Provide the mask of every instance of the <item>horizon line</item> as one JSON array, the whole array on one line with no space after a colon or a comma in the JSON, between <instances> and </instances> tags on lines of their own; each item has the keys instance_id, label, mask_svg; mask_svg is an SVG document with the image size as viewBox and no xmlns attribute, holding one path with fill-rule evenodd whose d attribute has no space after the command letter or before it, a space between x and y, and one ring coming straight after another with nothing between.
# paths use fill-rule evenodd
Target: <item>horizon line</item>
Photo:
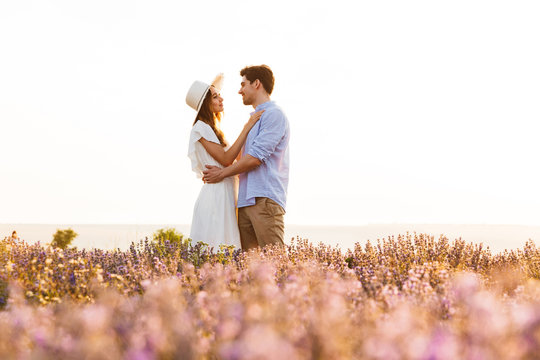
<instances>
[{"instance_id":1,"label":"horizon line","mask_svg":"<svg viewBox=\"0 0 540 360\"><path fill-rule=\"evenodd\" d=\"M519 226L540 227L540 224L512 223L471 222L452 223L434 222L368 222L370 223L352 224L325 224L295 223L285 223L285 226L299 226L322 227L356 227L390 225L456 225L465 226L469 225L480 226L478 225L487 226ZM107 222L100 223L94 222L89 223L79 222L19 222L7 223L1 222L0 225L6 226L10 225L14 226L19 225L146 225L155 225L166 226L170 225L181 226L191 226L191 223L166 223L168 222L158 223L151 222L145 223L139 223L121 222L117 223Z\"/></svg>"}]
</instances>

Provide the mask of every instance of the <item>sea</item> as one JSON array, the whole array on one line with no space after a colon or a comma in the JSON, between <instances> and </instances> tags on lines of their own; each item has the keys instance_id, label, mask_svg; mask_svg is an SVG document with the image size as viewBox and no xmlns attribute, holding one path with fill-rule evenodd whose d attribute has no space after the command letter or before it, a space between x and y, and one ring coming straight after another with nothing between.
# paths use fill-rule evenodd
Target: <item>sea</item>
<instances>
[{"instance_id":1,"label":"sea","mask_svg":"<svg viewBox=\"0 0 540 360\"><path fill-rule=\"evenodd\" d=\"M337 246L344 250L354 248L355 244L365 245L368 240L375 244L378 239L383 239L394 236L409 234L427 234L437 239L441 236L447 237L450 241L461 238L467 242L482 244L494 253L522 248L528 240L532 240L535 244L540 245L540 226L476 224L371 224L360 226L330 226L292 225L286 224L285 231L285 242L290 243L292 239L306 239L315 244L321 243L333 246ZM29 243L39 242L44 245L50 243L56 230L72 228L78 235L72 243L75 247L88 249L97 248L107 250L119 249L124 250L129 248L130 244L147 238L151 239L153 233L159 229L172 228L189 237L190 224L0 224L0 239L9 236L14 230L18 232L19 237Z\"/></svg>"}]
</instances>

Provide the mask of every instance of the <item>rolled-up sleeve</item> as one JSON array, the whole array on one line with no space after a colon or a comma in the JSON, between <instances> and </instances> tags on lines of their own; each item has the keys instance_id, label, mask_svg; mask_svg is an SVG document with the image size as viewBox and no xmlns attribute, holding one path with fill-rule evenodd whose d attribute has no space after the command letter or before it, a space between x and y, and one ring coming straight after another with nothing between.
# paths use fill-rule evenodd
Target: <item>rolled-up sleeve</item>
<instances>
[{"instance_id":1,"label":"rolled-up sleeve","mask_svg":"<svg viewBox=\"0 0 540 360\"><path fill-rule=\"evenodd\" d=\"M280 111L274 111L270 111L263 115L260 121L261 121L259 132L247 153L263 162L273 153L285 134L287 124L286 119Z\"/></svg>"}]
</instances>

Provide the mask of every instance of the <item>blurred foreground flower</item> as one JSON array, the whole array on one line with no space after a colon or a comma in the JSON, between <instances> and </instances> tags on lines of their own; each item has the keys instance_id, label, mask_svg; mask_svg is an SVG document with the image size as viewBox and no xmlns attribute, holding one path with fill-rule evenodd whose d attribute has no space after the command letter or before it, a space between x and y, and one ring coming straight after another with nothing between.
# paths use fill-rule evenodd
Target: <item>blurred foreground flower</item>
<instances>
[{"instance_id":1,"label":"blurred foreground flower","mask_svg":"<svg viewBox=\"0 0 540 360\"><path fill-rule=\"evenodd\" d=\"M487 249L458 240L451 243L443 237L436 241L426 235L406 234L345 252L322 244L317 246L304 240L295 240L288 248L270 248L242 253L223 247L216 252L200 244L191 245L188 241L145 241L132 245L128 251L79 250L75 249L57 250L36 245L0 243L0 315L0 358L73 359L204 359L213 358L236 359L534 359L540 352L540 309L539 252L531 241L523 249L492 255Z\"/></svg>"}]
</instances>

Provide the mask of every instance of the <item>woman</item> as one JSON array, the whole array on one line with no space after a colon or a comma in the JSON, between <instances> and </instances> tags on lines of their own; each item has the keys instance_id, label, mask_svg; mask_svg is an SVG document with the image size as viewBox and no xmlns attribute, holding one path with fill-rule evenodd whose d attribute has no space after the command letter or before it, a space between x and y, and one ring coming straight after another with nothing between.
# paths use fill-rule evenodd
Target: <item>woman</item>
<instances>
[{"instance_id":1,"label":"woman","mask_svg":"<svg viewBox=\"0 0 540 360\"><path fill-rule=\"evenodd\" d=\"M259 119L263 111L256 112L252 115L233 145L229 146L219 126L223 110L223 100L219 94L223 77L219 74L210 86L200 81L195 81L188 92L186 99L187 104L198 112L191 131L189 143L188 156L191 160L193 170L199 178L202 178L202 172L206 170L205 165L213 165L223 168L233 163L238 156L250 130ZM213 247L217 248L220 244L233 245L237 248L241 247L236 215L236 206L238 182L236 177L230 177L217 184L204 184L196 201L192 220L190 238L195 242L201 241Z\"/></svg>"}]
</instances>

